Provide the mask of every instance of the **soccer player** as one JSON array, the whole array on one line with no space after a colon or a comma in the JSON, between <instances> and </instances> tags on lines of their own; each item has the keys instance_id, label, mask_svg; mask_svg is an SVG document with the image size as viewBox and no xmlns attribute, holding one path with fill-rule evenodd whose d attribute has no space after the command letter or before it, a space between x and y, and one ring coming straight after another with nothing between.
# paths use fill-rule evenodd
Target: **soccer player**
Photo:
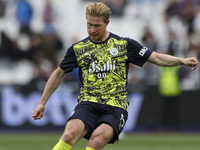
<instances>
[{"instance_id":1,"label":"soccer player","mask_svg":"<svg viewBox=\"0 0 200 150\"><path fill-rule=\"evenodd\" d=\"M198 67L198 62L195 57L189 58L182 58L169 55L156 53L143 46L134 40L129 38L123 38L108 31L107 28L111 14L111 9L104 4L99 2L100 3L91 3L86 8L87 29L89 36L82 40L74 44L68 49L64 58L57 69L53 72L48 81L38 105L33 112L33 119L39 119L43 117L43 113L45 109L45 105L52 94L57 88L62 81L66 73L71 72L74 68L79 67L80 87L80 94L78 98L78 103L68 120L63 134L58 142L52 150L70 150L81 138L85 137L88 141L86 150L102 150L106 144L118 141L118 138L124 126L128 116L128 105L129 103L127 97L127 77L129 62L142 67L144 63L148 61L160 66L175 66L184 65L188 66L194 70Z\"/></svg>"}]
</instances>

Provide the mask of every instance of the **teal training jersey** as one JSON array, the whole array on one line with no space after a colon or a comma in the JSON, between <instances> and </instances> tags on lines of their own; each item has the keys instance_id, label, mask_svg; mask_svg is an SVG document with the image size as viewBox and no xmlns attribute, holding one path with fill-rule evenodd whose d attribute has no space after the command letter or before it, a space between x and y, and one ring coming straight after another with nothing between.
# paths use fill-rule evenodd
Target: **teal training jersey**
<instances>
[{"instance_id":1,"label":"teal training jersey","mask_svg":"<svg viewBox=\"0 0 200 150\"><path fill-rule=\"evenodd\" d=\"M60 64L60 68L66 72L64 73L71 72L74 68L79 67L80 89L80 94L78 98L78 102L86 101L91 102L109 105L116 107L122 108L128 112L128 105L129 103L127 97L127 78L129 66L129 62L142 67L149 57L151 55L152 51L145 47L144 47L133 39L125 38L120 37L114 34L110 33L109 37L103 42L98 43L91 40L90 37L85 38L85 39L74 44L69 48L64 58Z\"/></svg>"}]
</instances>

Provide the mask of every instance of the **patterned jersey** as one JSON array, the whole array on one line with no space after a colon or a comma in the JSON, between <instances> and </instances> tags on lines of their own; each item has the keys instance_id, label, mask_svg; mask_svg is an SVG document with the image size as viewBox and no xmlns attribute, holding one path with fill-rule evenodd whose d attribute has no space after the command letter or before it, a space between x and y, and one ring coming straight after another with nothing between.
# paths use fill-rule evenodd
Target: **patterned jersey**
<instances>
[{"instance_id":1,"label":"patterned jersey","mask_svg":"<svg viewBox=\"0 0 200 150\"><path fill-rule=\"evenodd\" d=\"M129 103L127 97L127 78L129 63L133 63L134 64L142 67L149 57L151 55L152 51L141 45L133 39L125 38L120 37L114 34L110 33L109 37L103 42L98 43L91 40L90 37L85 38L85 39L74 44L69 48L65 56L60 65L60 68L66 72L64 73L71 72L75 67L79 67L80 89L80 95L78 98L78 102L85 101L99 103L113 106L122 108L128 111L128 105Z\"/></svg>"}]
</instances>

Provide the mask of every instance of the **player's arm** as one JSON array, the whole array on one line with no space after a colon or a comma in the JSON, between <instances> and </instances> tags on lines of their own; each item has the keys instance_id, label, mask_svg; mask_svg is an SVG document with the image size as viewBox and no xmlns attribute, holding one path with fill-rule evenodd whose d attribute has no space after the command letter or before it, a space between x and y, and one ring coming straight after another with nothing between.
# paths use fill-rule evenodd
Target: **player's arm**
<instances>
[{"instance_id":1,"label":"player's arm","mask_svg":"<svg viewBox=\"0 0 200 150\"><path fill-rule=\"evenodd\" d=\"M197 68L199 63L195 57L185 58L177 57L165 54L161 54L156 52L153 52L150 56L148 60L150 62L155 64L159 66L164 66L169 67L176 66L185 65L193 69L194 71Z\"/></svg>"},{"instance_id":2,"label":"player's arm","mask_svg":"<svg viewBox=\"0 0 200 150\"><path fill-rule=\"evenodd\" d=\"M45 104L46 104L49 98L54 92L57 88L61 82L62 82L65 75L65 73L59 66L52 74L48 80L43 93L38 105L35 109L32 115L32 116L35 120L38 119L42 118L43 117L43 113L45 108Z\"/></svg>"}]
</instances>

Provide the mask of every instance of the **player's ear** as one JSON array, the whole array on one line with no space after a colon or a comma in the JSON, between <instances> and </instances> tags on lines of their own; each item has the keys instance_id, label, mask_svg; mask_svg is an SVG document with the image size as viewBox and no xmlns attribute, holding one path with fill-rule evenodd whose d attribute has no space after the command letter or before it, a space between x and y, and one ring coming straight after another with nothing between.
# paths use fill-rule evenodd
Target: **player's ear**
<instances>
[{"instance_id":1,"label":"player's ear","mask_svg":"<svg viewBox=\"0 0 200 150\"><path fill-rule=\"evenodd\" d=\"M106 23L108 25L110 21L111 20L106 20L105 24Z\"/></svg>"}]
</instances>

